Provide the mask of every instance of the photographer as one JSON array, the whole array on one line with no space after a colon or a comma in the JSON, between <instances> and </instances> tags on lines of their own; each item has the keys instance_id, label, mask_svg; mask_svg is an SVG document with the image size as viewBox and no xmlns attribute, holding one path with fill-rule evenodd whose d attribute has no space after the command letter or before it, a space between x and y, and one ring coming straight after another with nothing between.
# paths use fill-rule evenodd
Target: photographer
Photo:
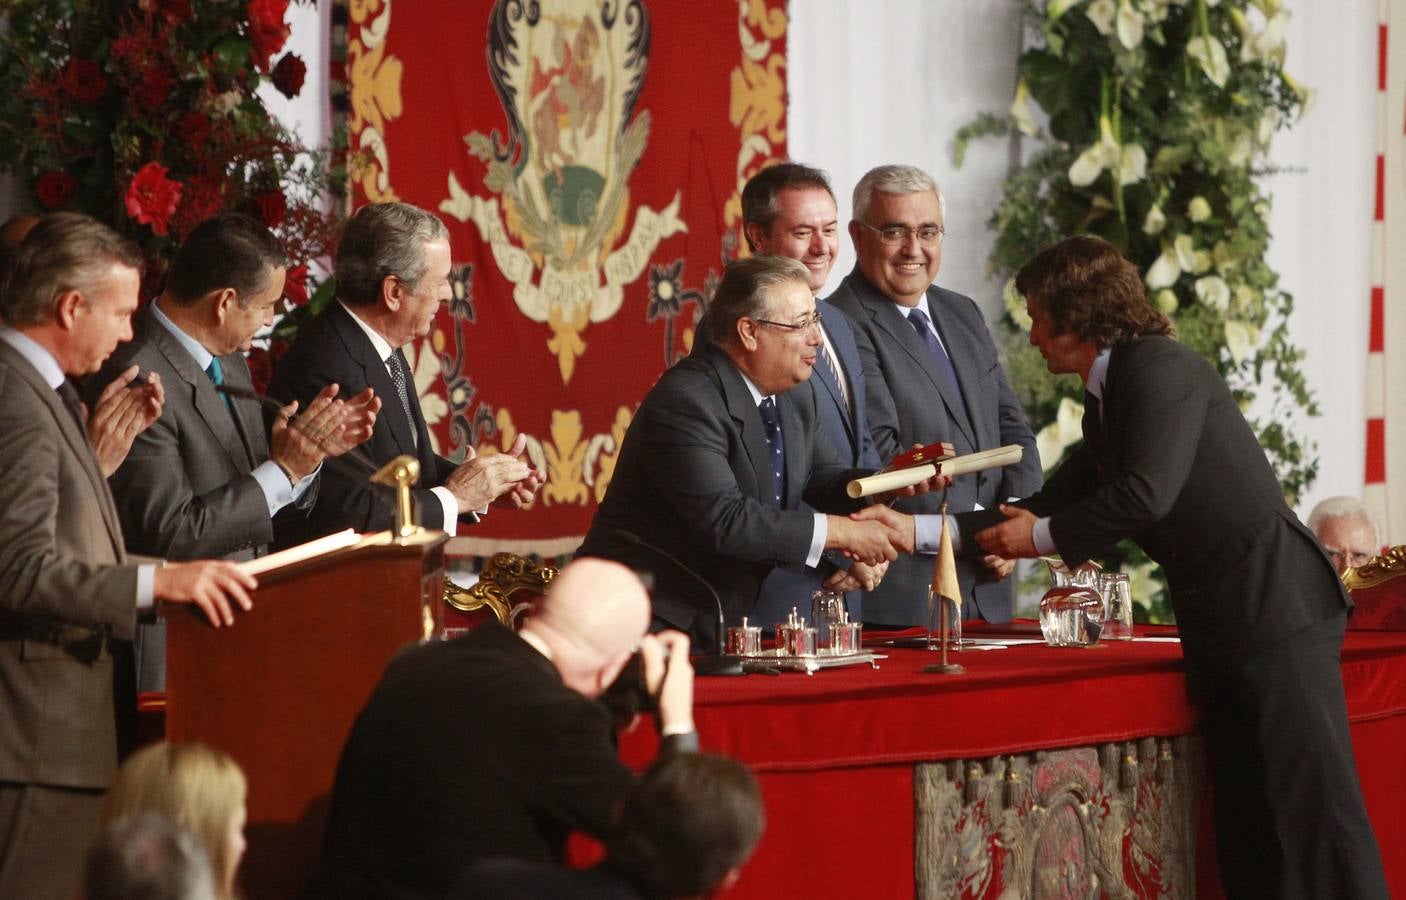
<instances>
[{"instance_id":1,"label":"photographer","mask_svg":"<svg viewBox=\"0 0 1406 900\"><path fill-rule=\"evenodd\" d=\"M635 777L615 756L611 715L598 700L638 651L640 675L633 675L644 705L657 705L662 755L698 747L692 719L693 670L688 661L689 639L675 631L646 636L651 614L649 598L639 578L618 563L586 558L566 565L534 615L517 635L491 621L461 639L417 645L393 659L352 730L338 766L322 859L307 896L345 898L443 896L466 866L492 856L560 862L567 833L574 828L599 837L608 834L613 806L634 787Z\"/></svg>"}]
</instances>

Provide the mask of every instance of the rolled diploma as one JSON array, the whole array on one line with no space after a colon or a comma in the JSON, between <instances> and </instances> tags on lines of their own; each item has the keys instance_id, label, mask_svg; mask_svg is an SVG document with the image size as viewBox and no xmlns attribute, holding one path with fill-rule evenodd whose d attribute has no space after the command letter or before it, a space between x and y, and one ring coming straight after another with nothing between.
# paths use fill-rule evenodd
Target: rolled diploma
<instances>
[{"instance_id":1,"label":"rolled diploma","mask_svg":"<svg viewBox=\"0 0 1406 900\"><path fill-rule=\"evenodd\" d=\"M1019 462L1023 456L1023 448L1019 445L1006 445L1001 447L957 457L934 464L925 464L889 472L882 472L848 482L847 493L851 498L856 499L916 485L939 473L953 477L973 472L1002 467Z\"/></svg>"}]
</instances>

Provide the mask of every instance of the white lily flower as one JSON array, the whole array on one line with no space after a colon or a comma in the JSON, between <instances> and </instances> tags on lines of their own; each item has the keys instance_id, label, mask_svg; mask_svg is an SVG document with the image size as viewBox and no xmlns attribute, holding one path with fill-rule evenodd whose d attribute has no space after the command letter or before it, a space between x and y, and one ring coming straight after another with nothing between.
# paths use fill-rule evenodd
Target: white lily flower
<instances>
[{"instance_id":1,"label":"white lily flower","mask_svg":"<svg viewBox=\"0 0 1406 900\"><path fill-rule=\"evenodd\" d=\"M1199 195L1192 198L1188 205L1188 216L1192 222L1202 222L1209 218L1211 214L1211 208L1209 202Z\"/></svg>"},{"instance_id":2,"label":"white lily flower","mask_svg":"<svg viewBox=\"0 0 1406 900\"><path fill-rule=\"evenodd\" d=\"M1147 155L1145 149L1139 144L1126 144L1121 149L1118 159L1118 169L1120 184L1125 185L1134 184L1140 181L1146 176L1147 164Z\"/></svg>"},{"instance_id":3,"label":"white lily flower","mask_svg":"<svg viewBox=\"0 0 1406 900\"><path fill-rule=\"evenodd\" d=\"M1231 295L1229 287L1221 277L1213 275L1200 278L1195 282L1195 291L1199 300L1206 305L1220 312L1224 312L1228 309Z\"/></svg>"},{"instance_id":4,"label":"white lily flower","mask_svg":"<svg viewBox=\"0 0 1406 900\"><path fill-rule=\"evenodd\" d=\"M1220 42L1208 36L1202 35L1193 38L1187 42L1187 53L1197 60L1203 72L1209 80L1219 88L1224 88L1230 72L1225 48Z\"/></svg>"},{"instance_id":5,"label":"white lily flower","mask_svg":"<svg viewBox=\"0 0 1406 900\"><path fill-rule=\"evenodd\" d=\"M1086 15L1100 33L1106 36L1112 34L1114 30L1114 21L1117 15L1117 7L1114 0L1093 0L1086 11Z\"/></svg>"},{"instance_id":6,"label":"white lily flower","mask_svg":"<svg viewBox=\"0 0 1406 900\"><path fill-rule=\"evenodd\" d=\"M1168 246L1148 270L1145 281L1149 289L1154 290L1171 287L1180 276L1182 269L1172 248Z\"/></svg>"},{"instance_id":7,"label":"white lily flower","mask_svg":"<svg viewBox=\"0 0 1406 900\"><path fill-rule=\"evenodd\" d=\"M1032 325L1032 320L1028 312L1024 300L1016 289L1014 277L1007 280L1003 292L1003 303L1006 310L1016 324L1024 331L1028 333Z\"/></svg>"},{"instance_id":8,"label":"white lily flower","mask_svg":"<svg viewBox=\"0 0 1406 900\"><path fill-rule=\"evenodd\" d=\"M1194 266L1196 261L1195 256L1197 252L1192 237L1186 234L1176 236L1172 247L1178 266L1181 270L1191 270Z\"/></svg>"},{"instance_id":9,"label":"white lily flower","mask_svg":"<svg viewBox=\"0 0 1406 900\"><path fill-rule=\"evenodd\" d=\"M1172 315L1178 308L1179 302L1175 292L1170 289L1161 289L1156 296L1156 305L1161 312L1167 315Z\"/></svg>"},{"instance_id":10,"label":"white lily flower","mask_svg":"<svg viewBox=\"0 0 1406 900\"><path fill-rule=\"evenodd\" d=\"M1010 114L1019 131L1030 136L1035 136L1037 129L1029 106L1029 93L1027 84L1023 78L1017 85L1015 96L1010 109Z\"/></svg>"},{"instance_id":11,"label":"white lily flower","mask_svg":"<svg viewBox=\"0 0 1406 900\"><path fill-rule=\"evenodd\" d=\"M1161 233L1165 229L1166 223L1166 218L1159 205L1154 204L1148 211L1145 217L1142 229L1145 234L1150 235L1156 235Z\"/></svg>"},{"instance_id":12,"label":"white lily flower","mask_svg":"<svg viewBox=\"0 0 1406 900\"><path fill-rule=\"evenodd\" d=\"M1258 345L1260 338L1259 328L1250 323L1238 320L1227 320L1224 324L1224 330L1227 349L1233 362L1237 365L1241 364L1248 358Z\"/></svg>"},{"instance_id":13,"label":"white lily flower","mask_svg":"<svg viewBox=\"0 0 1406 900\"><path fill-rule=\"evenodd\" d=\"M1121 0L1116 17L1116 29L1119 41L1128 50L1136 49L1143 40L1144 27L1142 15L1136 11L1128 0Z\"/></svg>"},{"instance_id":14,"label":"white lily flower","mask_svg":"<svg viewBox=\"0 0 1406 900\"><path fill-rule=\"evenodd\" d=\"M1083 405L1066 396L1061 401L1055 420L1043 428L1036 436L1037 451L1040 457L1042 468L1047 471L1057 464L1066 448L1082 438L1082 419L1084 411Z\"/></svg>"},{"instance_id":15,"label":"white lily flower","mask_svg":"<svg viewBox=\"0 0 1406 900\"><path fill-rule=\"evenodd\" d=\"M1276 61L1282 63L1285 49L1285 34L1289 17L1288 12L1280 11L1269 19L1264 30L1257 34L1247 25L1241 28L1242 36L1242 44L1240 58L1242 62L1265 61Z\"/></svg>"}]
</instances>

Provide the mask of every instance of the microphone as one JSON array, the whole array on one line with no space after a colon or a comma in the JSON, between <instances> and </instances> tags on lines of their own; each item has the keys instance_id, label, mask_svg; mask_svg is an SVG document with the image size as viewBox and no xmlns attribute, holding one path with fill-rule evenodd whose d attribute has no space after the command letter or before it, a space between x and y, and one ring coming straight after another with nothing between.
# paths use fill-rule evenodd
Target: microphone
<instances>
[{"instance_id":1,"label":"microphone","mask_svg":"<svg viewBox=\"0 0 1406 900\"><path fill-rule=\"evenodd\" d=\"M713 599L716 611L715 636L715 650L712 656L700 658L694 665L695 674L705 676L729 676L746 674L741 657L724 654L726 629L723 607L718 593L707 580L672 554L644 540L634 533L625 529L615 529L612 533L616 539L630 546L638 546L668 561L677 569L702 586Z\"/></svg>"}]
</instances>

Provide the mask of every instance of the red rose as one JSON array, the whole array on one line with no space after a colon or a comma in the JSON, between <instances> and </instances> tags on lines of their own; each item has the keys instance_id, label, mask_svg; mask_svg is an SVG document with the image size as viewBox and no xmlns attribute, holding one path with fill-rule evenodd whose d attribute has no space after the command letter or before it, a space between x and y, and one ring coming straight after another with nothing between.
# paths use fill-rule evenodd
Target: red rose
<instances>
[{"instance_id":1,"label":"red rose","mask_svg":"<svg viewBox=\"0 0 1406 900\"><path fill-rule=\"evenodd\" d=\"M285 24L284 19L288 5L288 0L250 0L246 8L249 19L249 36L252 46L252 58L258 69L263 72L268 72L270 58L282 49L290 33L289 27Z\"/></svg>"},{"instance_id":2,"label":"red rose","mask_svg":"<svg viewBox=\"0 0 1406 900\"><path fill-rule=\"evenodd\" d=\"M169 95L173 84L173 78L162 68L154 66L144 70L130 91L134 103L139 110L150 113L156 111Z\"/></svg>"},{"instance_id":3,"label":"red rose","mask_svg":"<svg viewBox=\"0 0 1406 900\"><path fill-rule=\"evenodd\" d=\"M168 168L155 162L149 162L136 173L128 187L124 200L127 215L141 224L149 224L154 234L166 236L170 219L176 210L182 193L181 185L167 177Z\"/></svg>"},{"instance_id":4,"label":"red rose","mask_svg":"<svg viewBox=\"0 0 1406 900\"><path fill-rule=\"evenodd\" d=\"M171 222L171 227L183 241L197 225L220 212L225 204L219 182L204 176L197 175L191 177L185 184L181 201L178 209Z\"/></svg>"},{"instance_id":5,"label":"red rose","mask_svg":"<svg viewBox=\"0 0 1406 900\"><path fill-rule=\"evenodd\" d=\"M281 191L271 190L262 192L255 196L254 201L260 218L268 227L272 228L282 224L287 214L287 204L285 195Z\"/></svg>"},{"instance_id":6,"label":"red rose","mask_svg":"<svg viewBox=\"0 0 1406 900\"><path fill-rule=\"evenodd\" d=\"M306 65L299 57L292 53L288 53L282 57L272 70L271 77L275 88L286 97L291 98L296 97L301 90L305 80L307 69Z\"/></svg>"},{"instance_id":7,"label":"red rose","mask_svg":"<svg viewBox=\"0 0 1406 900\"><path fill-rule=\"evenodd\" d=\"M72 196L76 187L76 182L68 173L60 171L49 171L40 177L35 186L35 193L40 202L46 207L51 209L60 207L67 203Z\"/></svg>"},{"instance_id":8,"label":"red rose","mask_svg":"<svg viewBox=\"0 0 1406 900\"><path fill-rule=\"evenodd\" d=\"M198 111L191 111L184 114L178 121L177 129L191 149L197 151L204 149L212 129L212 124L208 116Z\"/></svg>"},{"instance_id":9,"label":"red rose","mask_svg":"<svg viewBox=\"0 0 1406 900\"><path fill-rule=\"evenodd\" d=\"M75 101L81 103L91 103L97 101L107 89L107 80L98 65L92 60L76 58L71 58L64 66L60 74L60 81L66 93Z\"/></svg>"},{"instance_id":10,"label":"red rose","mask_svg":"<svg viewBox=\"0 0 1406 900\"><path fill-rule=\"evenodd\" d=\"M308 299L307 283L308 267L304 265L297 265L287 269L283 295L293 306L300 306L306 303Z\"/></svg>"}]
</instances>

